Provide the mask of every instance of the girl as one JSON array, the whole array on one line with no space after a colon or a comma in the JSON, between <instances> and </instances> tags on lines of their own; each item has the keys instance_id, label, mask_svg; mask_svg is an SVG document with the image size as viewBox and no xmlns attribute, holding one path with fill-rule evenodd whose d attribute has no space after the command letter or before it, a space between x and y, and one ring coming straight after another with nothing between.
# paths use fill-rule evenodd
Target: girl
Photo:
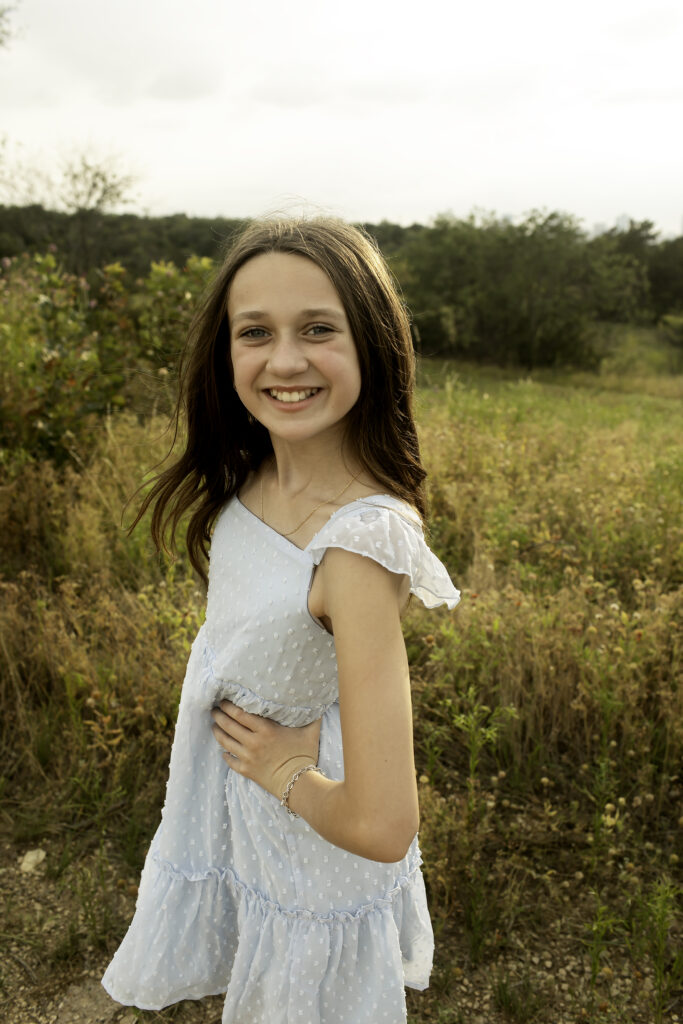
<instances>
[{"instance_id":1,"label":"girl","mask_svg":"<svg viewBox=\"0 0 683 1024\"><path fill-rule=\"evenodd\" d=\"M421 990L428 985L433 946L416 837L418 819L408 667L399 617L411 592L429 606L457 604L459 593L423 540L424 482L412 409L414 358L407 316L382 257L367 236L335 219L254 222L236 241L194 321L175 422L186 416L188 438L181 458L159 476L140 513L153 502L152 532L158 547L192 506L186 539L192 564L206 580L204 561L212 537L206 619L193 645L180 703L165 806L143 870L135 917L102 982L117 1001L153 1010L179 1000L226 992L223 1024L399 1024L406 1020L404 984Z\"/></svg>"}]
</instances>

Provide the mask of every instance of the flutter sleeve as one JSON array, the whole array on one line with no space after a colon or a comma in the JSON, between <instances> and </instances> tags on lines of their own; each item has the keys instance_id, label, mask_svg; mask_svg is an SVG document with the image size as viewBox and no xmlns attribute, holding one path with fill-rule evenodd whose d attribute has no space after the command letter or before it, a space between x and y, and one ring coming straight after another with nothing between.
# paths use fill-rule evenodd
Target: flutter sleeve
<instances>
[{"instance_id":1,"label":"flutter sleeve","mask_svg":"<svg viewBox=\"0 0 683 1024\"><path fill-rule=\"evenodd\" d=\"M444 604L452 610L460 600L460 593L453 584L445 567L427 546L419 519L412 509L396 499L394 505L379 505L366 500L354 502L332 517L313 539L309 548L315 564L319 564L328 547L339 548L371 558L392 572L408 576L410 581L410 590L428 609Z\"/></svg>"}]
</instances>

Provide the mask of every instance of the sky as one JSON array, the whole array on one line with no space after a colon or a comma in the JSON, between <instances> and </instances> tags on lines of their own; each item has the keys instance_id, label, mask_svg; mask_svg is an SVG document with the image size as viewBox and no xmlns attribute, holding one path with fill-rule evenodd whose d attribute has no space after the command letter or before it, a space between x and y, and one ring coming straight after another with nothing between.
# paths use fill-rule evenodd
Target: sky
<instances>
[{"instance_id":1,"label":"sky","mask_svg":"<svg viewBox=\"0 0 683 1024\"><path fill-rule=\"evenodd\" d=\"M683 234L683 5L677 0L575 0L569 5L542 0L344 0L92 0L15 0L10 41L0 52L0 135L5 137L5 162L40 168L49 178L66 159L84 153L136 178L130 209L140 212L237 217L320 209L356 221L428 222L440 212L462 217L478 211L519 218L533 209L557 210L577 216L587 230L613 225L620 216L652 220L663 236Z\"/></svg>"}]
</instances>

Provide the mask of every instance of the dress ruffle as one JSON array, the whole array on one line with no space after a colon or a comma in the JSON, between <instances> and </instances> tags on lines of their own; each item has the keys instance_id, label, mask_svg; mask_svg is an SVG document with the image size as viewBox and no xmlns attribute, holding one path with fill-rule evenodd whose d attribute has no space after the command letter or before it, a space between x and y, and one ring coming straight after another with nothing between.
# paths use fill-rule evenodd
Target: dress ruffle
<instances>
[{"instance_id":1,"label":"dress ruffle","mask_svg":"<svg viewBox=\"0 0 683 1024\"><path fill-rule=\"evenodd\" d=\"M429 609L445 603L450 610L460 601L460 593L453 585L446 569L431 551L425 542L420 522L413 510L403 502L385 495L377 495L354 502L342 508L339 515L334 515L316 535L308 549L315 564L319 564L328 547L340 548L373 559L392 572L408 576L410 580L410 591Z\"/></svg>"},{"instance_id":2,"label":"dress ruffle","mask_svg":"<svg viewBox=\"0 0 683 1024\"><path fill-rule=\"evenodd\" d=\"M284 1024L299 1018L302 1007L306 1024L323 1022L325 992L343 992L345 976L363 993L363 1005L338 1008L334 1015L339 1024L375 1024L377 1007L395 998L404 1004L403 985L424 990L428 983L433 949L425 937L429 932L419 854L391 890L351 911L313 912L304 908L287 909L242 882L230 868L213 868L200 872L186 871L160 859L152 846L141 880L139 902L151 900L161 909L162 920L137 915L122 947L118 950L103 979L104 988L119 1003L157 1010L176 1001L226 992L224 1020L256 1024ZM172 930L163 927L163 917L182 926ZM359 972L367 976L367 984L359 985ZM262 993L269 992L266 1007ZM202 950L194 961L193 950Z\"/></svg>"},{"instance_id":3,"label":"dress ruffle","mask_svg":"<svg viewBox=\"0 0 683 1024\"><path fill-rule=\"evenodd\" d=\"M205 640L202 657L207 688L213 686L212 706L216 705L222 700L229 700L246 712L275 720L280 724L290 727L300 727L320 718L336 701L331 699L323 703L291 705L263 697L233 680L218 678L215 673L216 654L211 644Z\"/></svg>"}]
</instances>

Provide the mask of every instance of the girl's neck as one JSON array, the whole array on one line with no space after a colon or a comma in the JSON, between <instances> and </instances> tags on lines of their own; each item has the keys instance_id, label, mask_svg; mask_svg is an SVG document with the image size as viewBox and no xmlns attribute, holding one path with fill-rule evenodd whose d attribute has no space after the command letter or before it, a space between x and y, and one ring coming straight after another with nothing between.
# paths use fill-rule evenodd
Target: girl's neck
<instances>
[{"instance_id":1,"label":"girl's neck","mask_svg":"<svg viewBox=\"0 0 683 1024\"><path fill-rule=\"evenodd\" d=\"M250 511L297 546L304 547L329 518L336 509L357 499L387 490L373 476L363 469L356 456L339 445L336 449L326 446L284 444L274 437L274 457L267 458L241 489L239 499Z\"/></svg>"},{"instance_id":2,"label":"girl's neck","mask_svg":"<svg viewBox=\"0 0 683 1024\"><path fill-rule=\"evenodd\" d=\"M304 444L293 444L273 437L274 456L263 465L262 471L268 479L271 488L285 499L294 499L308 493L318 496L328 494L343 486L344 482L361 473L362 468L356 457L345 448L341 439L334 444L317 445L314 440Z\"/></svg>"}]
</instances>

